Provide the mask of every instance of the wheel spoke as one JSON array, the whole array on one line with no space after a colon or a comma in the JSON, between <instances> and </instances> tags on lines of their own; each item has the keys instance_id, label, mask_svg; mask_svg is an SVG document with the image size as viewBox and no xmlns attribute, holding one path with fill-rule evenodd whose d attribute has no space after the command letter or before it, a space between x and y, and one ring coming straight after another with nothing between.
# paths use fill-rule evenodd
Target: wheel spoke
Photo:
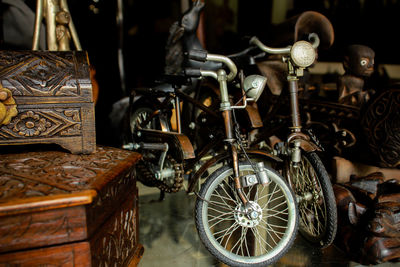
<instances>
[{"instance_id":1,"label":"wheel spoke","mask_svg":"<svg viewBox=\"0 0 400 267\"><path fill-rule=\"evenodd\" d=\"M255 235L254 233L256 239L259 239L260 249L260 253L262 253L261 249L264 249L265 251L269 251L268 250L266 246L263 246L263 243L269 247L270 249L274 249L273 248L262 236L259 232L257 227L255 228L251 228L254 229L255 233Z\"/></svg>"},{"instance_id":2,"label":"wheel spoke","mask_svg":"<svg viewBox=\"0 0 400 267\"><path fill-rule=\"evenodd\" d=\"M263 219L267 219L272 217L275 218L285 221L287 221L287 219L285 219L280 216L277 216L282 214L286 216L287 214L288 216L288 208L285 209L281 211L278 211L273 214L268 214L263 216Z\"/></svg>"},{"instance_id":3,"label":"wheel spoke","mask_svg":"<svg viewBox=\"0 0 400 267\"><path fill-rule=\"evenodd\" d=\"M244 213L245 209L239 198L232 182L232 168L222 167L212 174L205 183L200 191L200 196L196 205L196 222L201 239L208 249L220 260L230 266L240 264L249 259L256 265L267 266L282 256L284 251L293 243L296 232L295 225L297 225L296 207L293 195L281 177L272 171L270 183L266 187L258 184L243 188L244 195L248 198L253 217ZM254 170L250 164L239 163L240 175L254 174ZM259 216L254 216L256 211ZM277 252L271 253L272 250Z\"/></svg>"},{"instance_id":4,"label":"wheel spoke","mask_svg":"<svg viewBox=\"0 0 400 267\"><path fill-rule=\"evenodd\" d=\"M225 214L209 219L209 223L211 223L213 221L218 220L215 223L210 226L210 228L212 228L216 225L222 222L230 221L234 221L235 220L233 214L233 213L232 211L232 216L226 217L221 217L225 215ZM209 218L213 216L211 215L209 215Z\"/></svg>"}]
</instances>

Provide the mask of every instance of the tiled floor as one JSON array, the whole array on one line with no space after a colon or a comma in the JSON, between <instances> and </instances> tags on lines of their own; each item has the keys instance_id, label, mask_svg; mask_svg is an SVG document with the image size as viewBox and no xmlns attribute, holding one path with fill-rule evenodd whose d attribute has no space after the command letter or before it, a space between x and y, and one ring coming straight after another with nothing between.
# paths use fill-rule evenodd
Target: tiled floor
<instances>
[{"instance_id":1,"label":"tiled floor","mask_svg":"<svg viewBox=\"0 0 400 267\"><path fill-rule=\"evenodd\" d=\"M161 266L184 267L196 267L225 266L214 259L203 246L197 235L193 214L194 212L195 196L189 196L183 191L172 194L166 194L163 201L158 201L159 194L157 189L149 188L138 183L139 190L140 230L140 242L144 245L145 251L138 267L157 267ZM303 240L299 234L294 244L285 256L272 266L325 266L346 266L351 267L364 266L354 262L348 261L343 253L334 246L331 246L324 250L316 249ZM388 263L378 265L382 267L400 266L400 264Z\"/></svg>"}]
</instances>

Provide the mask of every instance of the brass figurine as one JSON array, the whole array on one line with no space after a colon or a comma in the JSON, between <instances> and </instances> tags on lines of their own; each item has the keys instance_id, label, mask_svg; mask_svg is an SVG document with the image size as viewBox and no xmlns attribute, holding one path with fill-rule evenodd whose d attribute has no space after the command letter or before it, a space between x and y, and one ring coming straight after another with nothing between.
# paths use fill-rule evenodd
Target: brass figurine
<instances>
[{"instance_id":1,"label":"brass figurine","mask_svg":"<svg viewBox=\"0 0 400 267\"><path fill-rule=\"evenodd\" d=\"M0 126L9 124L12 118L16 116L18 114L16 102L12 96L12 92L8 89L3 87L1 83L0 84Z\"/></svg>"},{"instance_id":2,"label":"brass figurine","mask_svg":"<svg viewBox=\"0 0 400 267\"><path fill-rule=\"evenodd\" d=\"M66 51L70 50L70 41L72 40L77 50L82 50L80 42L74 25L70 13L66 0L37 0L35 23L32 50L38 50L39 46L40 26L42 19L46 18L46 26L47 48L51 51Z\"/></svg>"}]
</instances>

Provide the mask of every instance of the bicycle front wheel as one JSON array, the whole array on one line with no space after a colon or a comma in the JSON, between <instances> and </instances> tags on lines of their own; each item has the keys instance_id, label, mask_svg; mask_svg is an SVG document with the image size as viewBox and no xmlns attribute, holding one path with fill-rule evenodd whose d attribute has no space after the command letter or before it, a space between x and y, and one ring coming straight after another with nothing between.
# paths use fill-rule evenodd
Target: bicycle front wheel
<instances>
[{"instance_id":1,"label":"bicycle front wheel","mask_svg":"<svg viewBox=\"0 0 400 267\"><path fill-rule=\"evenodd\" d=\"M325 248L331 244L336 236L337 226L337 212L335 198L331 182L328 174L318 155L314 152L307 153L303 151L300 163L294 164L288 159L285 165L285 173L290 185L295 193L298 203L300 221L299 226L300 233L311 243L321 248Z\"/></svg>"},{"instance_id":2,"label":"bicycle front wheel","mask_svg":"<svg viewBox=\"0 0 400 267\"><path fill-rule=\"evenodd\" d=\"M272 169L265 167L270 181L266 186L256 184L242 189L250 202L252 212L248 213L236 193L233 177L233 169L228 166L223 166L215 171L202 186L196 202L196 225L200 238L207 249L220 261L230 266L265 266L275 262L286 253L293 243L297 232L298 216L296 203L293 193L282 177ZM240 176L254 174L251 163L239 163Z\"/></svg>"}]
</instances>

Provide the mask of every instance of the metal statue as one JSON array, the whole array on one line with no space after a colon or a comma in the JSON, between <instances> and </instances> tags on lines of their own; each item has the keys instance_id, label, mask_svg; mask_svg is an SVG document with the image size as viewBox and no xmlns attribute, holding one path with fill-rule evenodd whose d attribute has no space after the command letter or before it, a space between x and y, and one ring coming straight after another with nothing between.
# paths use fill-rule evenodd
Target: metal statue
<instances>
[{"instance_id":1,"label":"metal statue","mask_svg":"<svg viewBox=\"0 0 400 267\"><path fill-rule=\"evenodd\" d=\"M66 0L37 0L36 14L32 50L39 50L40 25L44 17L46 22L46 34L48 51L66 51L70 50L70 41L72 40L77 50L82 50L80 42L73 22L70 13Z\"/></svg>"}]
</instances>

